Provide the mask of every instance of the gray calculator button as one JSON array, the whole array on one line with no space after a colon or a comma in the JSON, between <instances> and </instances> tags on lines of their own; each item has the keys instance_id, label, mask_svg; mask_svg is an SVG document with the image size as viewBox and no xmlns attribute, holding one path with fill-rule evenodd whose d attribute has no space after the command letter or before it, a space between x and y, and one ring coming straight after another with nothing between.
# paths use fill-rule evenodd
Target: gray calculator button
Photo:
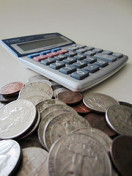
<instances>
[{"instance_id":1,"label":"gray calculator button","mask_svg":"<svg viewBox=\"0 0 132 176\"><path fill-rule=\"evenodd\" d=\"M85 53L83 52L87 52L87 49L83 48L82 49L78 49L76 52L80 54Z\"/></svg>"},{"instance_id":2,"label":"gray calculator button","mask_svg":"<svg viewBox=\"0 0 132 176\"><path fill-rule=\"evenodd\" d=\"M100 66L91 64L89 65L88 66L83 68L83 70L86 70L90 72L91 73L93 73L99 70L99 67Z\"/></svg>"},{"instance_id":3,"label":"gray calculator button","mask_svg":"<svg viewBox=\"0 0 132 176\"><path fill-rule=\"evenodd\" d=\"M76 60L74 57L69 57L66 59L62 61L66 64L71 64L77 61Z\"/></svg>"},{"instance_id":4,"label":"gray calculator button","mask_svg":"<svg viewBox=\"0 0 132 176\"><path fill-rule=\"evenodd\" d=\"M79 48L75 46L75 47L68 48L69 51L76 51L78 48L79 50Z\"/></svg>"},{"instance_id":5,"label":"gray calculator button","mask_svg":"<svg viewBox=\"0 0 132 176\"><path fill-rule=\"evenodd\" d=\"M60 71L61 73L68 74L72 73L77 70L76 69L76 68L72 66L67 66L60 69Z\"/></svg>"},{"instance_id":6,"label":"gray calculator button","mask_svg":"<svg viewBox=\"0 0 132 176\"><path fill-rule=\"evenodd\" d=\"M97 62L94 63L94 65L98 65L100 67L104 67L108 65L108 62L101 60L98 59Z\"/></svg>"},{"instance_id":7,"label":"gray calculator button","mask_svg":"<svg viewBox=\"0 0 132 176\"><path fill-rule=\"evenodd\" d=\"M65 66L65 64L64 63L60 61L61 62L58 62L50 64L50 68L55 69L56 69L56 70L61 68Z\"/></svg>"},{"instance_id":8,"label":"gray calculator button","mask_svg":"<svg viewBox=\"0 0 132 176\"><path fill-rule=\"evenodd\" d=\"M92 55L97 54L93 51L92 50L85 52L84 55L87 56L94 56Z\"/></svg>"},{"instance_id":9,"label":"gray calculator button","mask_svg":"<svg viewBox=\"0 0 132 176\"><path fill-rule=\"evenodd\" d=\"M103 54L107 54L110 55L114 52L111 51L105 50L101 53Z\"/></svg>"},{"instance_id":10,"label":"gray calculator button","mask_svg":"<svg viewBox=\"0 0 132 176\"><path fill-rule=\"evenodd\" d=\"M86 63L94 63L97 59L90 57L88 57L84 59L83 62Z\"/></svg>"},{"instance_id":11,"label":"gray calculator button","mask_svg":"<svg viewBox=\"0 0 132 176\"><path fill-rule=\"evenodd\" d=\"M118 58L121 58L123 55L124 54L118 53L113 53L112 55Z\"/></svg>"},{"instance_id":12,"label":"gray calculator button","mask_svg":"<svg viewBox=\"0 0 132 176\"><path fill-rule=\"evenodd\" d=\"M69 52L65 54L67 57L72 57L78 54L75 53L73 52Z\"/></svg>"},{"instance_id":13,"label":"gray calculator button","mask_svg":"<svg viewBox=\"0 0 132 176\"><path fill-rule=\"evenodd\" d=\"M77 60L84 60L82 59L86 58L86 56L79 54L73 57Z\"/></svg>"},{"instance_id":14,"label":"gray calculator button","mask_svg":"<svg viewBox=\"0 0 132 176\"><path fill-rule=\"evenodd\" d=\"M67 58L65 55L59 55L54 57L57 61L61 61Z\"/></svg>"},{"instance_id":15,"label":"gray calculator button","mask_svg":"<svg viewBox=\"0 0 132 176\"><path fill-rule=\"evenodd\" d=\"M94 57L94 58L103 60L109 62L113 62L117 60L117 57L112 55L108 55L100 53L99 54L95 54Z\"/></svg>"},{"instance_id":16,"label":"gray calculator button","mask_svg":"<svg viewBox=\"0 0 132 176\"><path fill-rule=\"evenodd\" d=\"M94 47L88 46L86 46L85 49L90 50L94 49Z\"/></svg>"},{"instance_id":17,"label":"gray calculator button","mask_svg":"<svg viewBox=\"0 0 132 176\"><path fill-rule=\"evenodd\" d=\"M91 51L98 53L103 51L103 49L97 48L96 48Z\"/></svg>"},{"instance_id":18,"label":"gray calculator button","mask_svg":"<svg viewBox=\"0 0 132 176\"><path fill-rule=\"evenodd\" d=\"M81 61L77 61L76 63L73 63L73 67L74 66L77 68L82 68L88 65L86 64L88 63L85 63Z\"/></svg>"},{"instance_id":19,"label":"gray calculator button","mask_svg":"<svg viewBox=\"0 0 132 176\"><path fill-rule=\"evenodd\" d=\"M77 70L77 71L71 74L71 78L72 77L78 80L81 80L85 78L89 75L89 72L85 70Z\"/></svg>"},{"instance_id":20,"label":"gray calculator button","mask_svg":"<svg viewBox=\"0 0 132 176\"><path fill-rule=\"evenodd\" d=\"M42 60L41 63L45 65L48 65L55 62L56 61L55 58L47 58L49 59Z\"/></svg>"}]
</instances>

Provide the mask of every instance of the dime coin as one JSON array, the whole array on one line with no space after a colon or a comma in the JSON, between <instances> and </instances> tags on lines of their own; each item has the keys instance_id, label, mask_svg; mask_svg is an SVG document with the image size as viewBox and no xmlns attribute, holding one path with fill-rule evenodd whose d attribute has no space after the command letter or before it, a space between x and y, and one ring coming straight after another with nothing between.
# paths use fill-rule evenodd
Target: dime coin
<instances>
[{"instance_id":1,"label":"dime coin","mask_svg":"<svg viewBox=\"0 0 132 176\"><path fill-rule=\"evenodd\" d=\"M74 113L68 112L67 112L54 117L53 119L49 119L49 120L46 124L46 126L44 130L43 137L44 142L46 146L47 150L49 150L51 146L56 140L62 136L63 136L70 133L76 129L85 127L89 127L90 125L87 121L80 116Z\"/></svg>"},{"instance_id":2,"label":"dime coin","mask_svg":"<svg viewBox=\"0 0 132 176\"><path fill-rule=\"evenodd\" d=\"M108 153L110 151L110 147L112 143L112 141L110 137L103 132L97 129L93 128L81 128L76 130L75 129L74 133L82 133L90 136L97 140L105 149Z\"/></svg>"},{"instance_id":3,"label":"dime coin","mask_svg":"<svg viewBox=\"0 0 132 176\"><path fill-rule=\"evenodd\" d=\"M132 107L124 105L114 105L107 109L106 114L106 120L108 124L109 124L111 128L119 134L126 135L131 135L132 137Z\"/></svg>"},{"instance_id":4,"label":"dime coin","mask_svg":"<svg viewBox=\"0 0 132 176\"><path fill-rule=\"evenodd\" d=\"M15 138L21 135L30 128L34 121L36 116L36 109L34 105L30 102L26 100L22 99L20 99L12 102L3 107L0 111L0 138L3 139Z\"/></svg>"},{"instance_id":5,"label":"dime coin","mask_svg":"<svg viewBox=\"0 0 132 176\"><path fill-rule=\"evenodd\" d=\"M40 124L39 123L38 133L38 137L41 144L44 148L46 148L44 143L43 140L43 135L46 124L47 123L49 119L53 118L58 115L63 113L67 111L65 110L61 109L63 110L55 110L45 115Z\"/></svg>"},{"instance_id":6,"label":"dime coin","mask_svg":"<svg viewBox=\"0 0 132 176\"><path fill-rule=\"evenodd\" d=\"M7 103L8 103L17 99L18 97L18 95L10 96L5 96L1 94L0 95L0 102Z\"/></svg>"},{"instance_id":7,"label":"dime coin","mask_svg":"<svg viewBox=\"0 0 132 176\"><path fill-rule=\"evenodd\" d=\"M78 133L75 133L64 136L57 141L51 149L50 151L49 158L49 175L52 176L57 176L74 175L103 176L111 176L111 165L110 160L107 153L100 143L90 136ZM50 154L54 154L52 151L54 149L55 145L58 145L56 149L54 157ZM51 159L53 160L51 163Z\"/></svg>"},{"instance_id":8,"label":"dime coin","mask_svg":"<svg viewBox=\"0 0 132 176\"><path fill-rule=\"evenodd\" d=\"M39 95L29 97L27 98L26 99L32 102L35 106L39 103L45 100L50 98L48 94L43 94L43 96L37 96Z\"/></svg>"},{"instance_id":9,"label":"dime coin","mask_svg":"<svg viewBox=\"0 0 132 176\"><path fill-rule=\"evenodd\" d=\"M84 94L84 96L83 101L86 106L91 109L95 111L104 113L109 106L110 108L110 106L119 104L115 99L107 95L97 93L93 93L89 94L88 93Z\"/></svg>"},{"instance_id":10,"label":"dime coin","mask_svg":"<svg viewBox=\"0 0 132 176\"><path fill-rule=\"evenodd\" d=\"M58 94L57 98L67 104L73 104L77 103L81 101L83 96L82 95L82 94L75 92L73 92L69 90L67 91L65 91Z\"/></svg>"},{"instance_id":11,"label":"dime coin","mask_svg":"<svg viewBox=\"0 0 132 176\"><path fill-rule=\"evenodd\" d=\"M112 160L114 164L117 169L121 174L121 175L126 176L132 176L132 166L131 168L132 160L132 137L130 136L120 136L116 138L115 138L112 144L111 148L111 152L110 152Z\"/></svg>"},{"instance_id":12,"label":"dime coin","mask_svg":"<svg viewBox=\"0 0 132 176\"><path fill-rule=\"evenodd\" d=\"M21 154L21 150L19 145L16 141L12 140L3 140L1 141L0 142L0 175L2 176L6 176L14 173L14 172L18 166L18 165L20 158Z\"/></svg>"},{"instance_id":13,"label":"dime coin","mask_svg":"<svg viewBox=\"0 0 132 176\"><path fill-rule=\"evenodd\" d=\"M34 83L29 83L24 86L21 90L19 94L19 98L24 98L22 99L27 98L33 96L44 96L45 94L49 95L50 98L52 98L53 93L52 88L48 85L42 82L32 82Z\"/></svg>"},{"instance_id":14,"label":"dime coin","mask_svg":"<svg viewBox=\"0 0 132 176\"><path fill-rule=\"evenodd\" d=\"M95 128L96 128L102 131L108 135L109 136L115 136L116 134L116 132L110 128L105 119L105 115L103 114L99 114L92 112L88 113L85 117L94 129Z\"/></svg>"},{"instance_id":15,"label":"dime coin","mask_svg":"<svg viewBox=\"0 0 132 176\"><path fill-rule=\"evenodd\" d=\"M34 147L30 147L22 149L23 156L23 160L22 165L20 169L16 175L17 176L26 176L24 175L31 176L48 176L48 170L47 165L48 153L44 150L40 148Z\"/></svg>"},{"instance_id":16,"label":"dime coin","mask_svg":"<svg viewBox=\"0 0 132 176\"><path fill-rule=\"evenodd\" d=\"M52 99L49 99L45 100L37 104L36 107L37 111L41 112L40 113L46 108L51 105L60 104L64 104L64 103L58 100Z\"/></svg>"},{"instance_id":17,"label":"dime coin","mask_svg":"<svg viewBox=\"0 0 132 176\"><path fill-rule=\"evenodd\" d=\"M91 109L90 109L84 105L84 104L81 100L81 102L75 105L70 106L77 112L80 113L87 113L91 112Z\"/></svg>"},{"instance_id":18,"label":"dime coin","mask_svg":"<svg viewBox=\"0 0 132 176\"><path fill-rule=\"evenodd\" d=\"M14 82L10 83L4 86L0 89L0 94L10 96L15 94L19 94L18 93L24 86L24 84L20 82Z\"/></svg>"}]
</instances>

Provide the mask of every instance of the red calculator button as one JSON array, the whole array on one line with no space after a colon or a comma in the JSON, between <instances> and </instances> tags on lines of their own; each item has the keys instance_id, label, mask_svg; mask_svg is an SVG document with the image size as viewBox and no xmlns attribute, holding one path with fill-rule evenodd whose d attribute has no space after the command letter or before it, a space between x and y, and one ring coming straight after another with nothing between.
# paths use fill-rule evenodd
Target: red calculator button
<instances>
[{"instance_id":1,"label":"red calculator button","mask_svg":"<svg viewBox=\"0 0 132 176\"><path fill-rule=\"evenodd\" d=\"M70 51L68 50L63 49L57 52L59 54L64 54Z\"/></svg>"},{"instance_id":2,"label":"red calculator button","mask_svg":"<svg viewBox=\"0 0 132 176\"><path fill-rule=\"evenodd\" d=\"M40 62L40 61L48 58L48 56L46 55L41 55L39 56L33 58L33 59L38 62Z\"/></svg>"},{"instance_id":3,"label":"red calculator button","mask_svg":"<svg viewBox=\"0 0 132 176\"><path fill-rule=\"evenodd\" d=\"M46 55L47 56L50 58L54 57L55 56L59 55L59 53L55 52L53 52Z\"/></svg>"}]
</instances>

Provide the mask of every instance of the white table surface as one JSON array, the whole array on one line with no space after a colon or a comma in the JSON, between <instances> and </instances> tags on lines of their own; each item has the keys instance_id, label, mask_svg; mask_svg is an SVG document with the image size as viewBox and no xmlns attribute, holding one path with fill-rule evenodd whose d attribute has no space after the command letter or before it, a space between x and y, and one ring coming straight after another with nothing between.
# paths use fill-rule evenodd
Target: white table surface
<instances>
[{"instance_id":1,"label":"white table surface","mask_svg":"<svg viewBox=\"0 0 132 176\"><path fill-rule=\"evenodd\" d=\"M59 32L75 41L75 42L109 50L122 53L128 55L129 59L126 65L120 71L110 78L96 86L87 91L91 92L95 92L107 94L115 98L120 101L124 101L132 103L132 0L73 0L5 0L0 0L0 39L3 39L16 37L37 34L46 33ZM36 73L28 69L10 54L0 45L0 87L8 83L16 81L20 81L26 83L28 78L36 74Z\"/></svg>"}]
</instances>

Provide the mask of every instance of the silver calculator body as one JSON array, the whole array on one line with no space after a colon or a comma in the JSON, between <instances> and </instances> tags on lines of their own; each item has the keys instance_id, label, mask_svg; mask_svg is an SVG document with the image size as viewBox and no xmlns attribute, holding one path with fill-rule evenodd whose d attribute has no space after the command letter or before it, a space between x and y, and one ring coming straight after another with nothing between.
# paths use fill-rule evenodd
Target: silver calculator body
<instances>
[{"instance_id":1,"label":"silver calculator body","mask_svg":"<svg viewBox=\"0 0 132 176\"><path fill-rule=\"evenodd\" d=\"M77 44L75 42L59 33L49 33L47 34L42 34L22 37L7 39L2 40L1 44L7 49L13 53L17 58L29 68L42 75L56 82L73 91L80 92L84 91L94 86L108 78L114 74L124 66L128 59L129 58L121 53L117 53L99 48Z\"/></svg>"}]
</instances>

